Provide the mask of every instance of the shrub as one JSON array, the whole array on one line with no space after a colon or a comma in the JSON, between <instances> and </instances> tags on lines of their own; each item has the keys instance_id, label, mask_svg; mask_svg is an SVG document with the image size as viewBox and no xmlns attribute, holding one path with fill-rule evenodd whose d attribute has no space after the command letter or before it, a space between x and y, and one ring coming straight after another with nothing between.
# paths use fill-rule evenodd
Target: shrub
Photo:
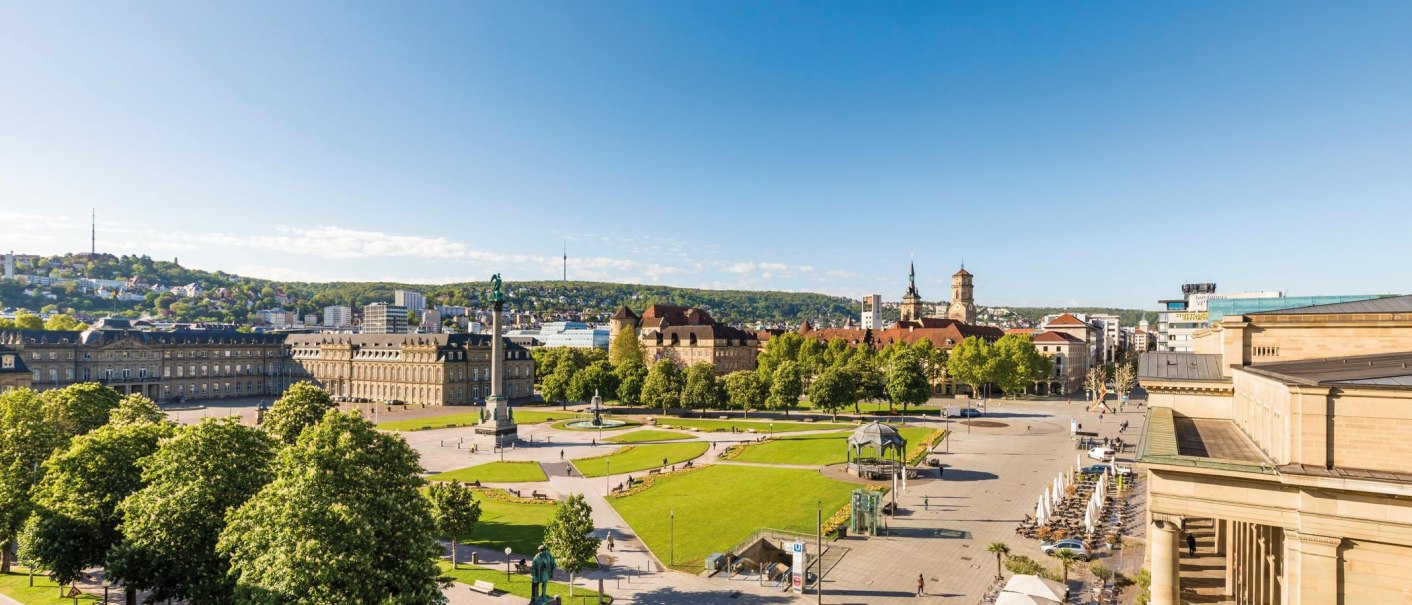
<instances>
[{"instance_id":1,"label":"shrub","mask_svg":"<svg viewBox=\"0 0 1412 605\"><path fill-rule=\"evenodd\" d=\"M1025 575L1043 575L1046 571L1043 565L1031 558L1025 555L1007 555L1004 565L1006 569L1014 574Z\"/></svg>"},{"instance_id":2,"label":"shrub","mask_svg":"<svg viewBox=\"0 0 1412 605\"><path fill-rule=\"evenodd\" d=\"M1150 588L1151 578L1149 570L1144 569L1137 573L1133 579L1138 588L1137 601L1137 605L1147 605L1151 600Z\"/></svg>"}]
</instances>

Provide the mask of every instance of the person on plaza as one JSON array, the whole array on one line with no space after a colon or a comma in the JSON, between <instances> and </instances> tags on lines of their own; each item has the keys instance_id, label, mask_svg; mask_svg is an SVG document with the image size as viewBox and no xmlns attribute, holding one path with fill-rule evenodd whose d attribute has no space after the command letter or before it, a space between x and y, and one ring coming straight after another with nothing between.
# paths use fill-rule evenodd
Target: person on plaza
<instances>
[{"instance_id":1,"label":"person on plaza","mask_svg":"<svg viewBox=\"0 0 1412 605\"><path fill-rule=\"evenodd\" d=\"M561 450L560 454L561 458L561 460L563 460L565 456L565 454L564 450Z\"/></svg>"},{"instance_id":2,"label":"person on plaza","mask_svg":"<svg viewBox=\"0 0 1412 605\"><path fill-rule=\"evenodd\" d=\"M929 497L925 495L923 497L924 506L924 510L929 510Z\"/></svg>"},{"instance_id":3,"label":"person on plaza","mask_svg":"<svg viewBox=\"0 0 1412 605\"><path fill-rule=\"evenodd\" d=\"M924 595L924 591L925 583L923 575L919 573L917 580L917 589L916 596L920 597Z\"/></svg>"},{"instance_id":4,"label":"person on plaza","mask_svg":"<svg viewBox=\"0 0 1412 605\"><path fill-rule=\"evenodd\" d=\"M1189 554L1189 556L1194 557L1196 554L1196 539L1193 534L1188 533L1187 538L1187 543Z\"/></svg>"},{"instance_id":5,"label":"person on plaza","mask_svg":"<svg viewBox=\"0 0 1412 605\"><path fill-rule=\"evenodd\" d=\"M607 534L606 541L606 545L609 552L613 552L614 548L614 539L611 530Z\"/></svg>"},{"instance_id":6,"label":"person on plaza","mask_svg":"<svg viewBox=\"0 0 1412 605\"><path fill-rule=\"evenodd\" d=\"M662 460L662 466L666 466L668 463L668 458L666 457L665 456Z\"/></svg>"}]
</instances>

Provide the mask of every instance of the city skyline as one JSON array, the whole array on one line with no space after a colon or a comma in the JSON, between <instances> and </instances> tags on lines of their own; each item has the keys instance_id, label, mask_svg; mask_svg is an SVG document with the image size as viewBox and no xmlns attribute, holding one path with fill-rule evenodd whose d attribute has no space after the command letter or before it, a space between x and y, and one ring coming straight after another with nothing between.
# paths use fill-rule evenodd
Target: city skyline
<instances>
[{"instance_id":1,"label":"city skyline","mask_svg":"<svg viewBox=\"0 0 1412 605\"><path fill-rule=\"evenodd\" d=\"M976 300L988 306L1071 305L1152 308L1186 282L1217 282L1222 291L1277 290L1306 294L1384 294L1412 245L1400 232L1412 194L1397 160L1412 151L1405 79L1412 43L1400 30L1409 8L1392 3L1340 8L1255 3L1220 7L1088 6L1062 12L999 6L903 4L890 7L725 4L654 6L427 5L414 12L364 3L339 10L285 5L97 7L80 15L45 5L14 5L0 31L0 76L25 93L0 99L0 217L10 229L0 249L39 254L88 250L89 208L97 208L99 251L182 259L183 265L273 279L448 283L504 273L509 281L557 279L567 241L569 279L901 297L908 257L915 254L922 296L941 301L962 258L977 276Z\"/></svg>"}]
</instances>

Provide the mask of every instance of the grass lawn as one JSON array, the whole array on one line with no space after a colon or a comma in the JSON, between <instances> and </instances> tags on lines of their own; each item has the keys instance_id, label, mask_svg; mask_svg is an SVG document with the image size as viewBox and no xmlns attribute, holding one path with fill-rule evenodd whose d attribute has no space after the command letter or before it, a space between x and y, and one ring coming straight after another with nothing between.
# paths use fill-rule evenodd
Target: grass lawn
<instances>
[{"instance_id":1,"label":"grass lawn","mask_svg":"<svg viewBox=\"0 0 1412 605\"><path fill-rule=\"evenodd\" d=\"M668 425L672 427L684 427L710 431L720 430L729 431L731 427L736 427L743 432L752 429L762 434L771 431L771 421L735 420L691 419L679 418L668 416L657 416L657 422L661 425ZM811 423L786 421L774 421L773 426L773 432L788 432L833 429L852 428L856 425L849 424L818 422Z\"/></svg>"},{"instance_id":2,"label":"grass lawn","mask_svg":"<svg viewBox=\"0 0 1412 605\"><path fill-rule=\"evenodd\" d=\"M668 441L675 440L694 439L693 435L672 431L647 429L632 432L605 439L605 441L619 443L636 443L650 441Z\"/></svg>"},{"instance_id":3,"label":"grass lawn","mask_svg":"<svg viewBox=\"0 0 1412 605\"><path fill-rule=\"evenodd\" d=\"M466 483L478 480L484 483L516 483L546 481L547 478L539 464L535 462L493 462L441 473L427 477L431 481L444 481L459 480Z\"/></svg>"},{"instance_id":4,"label":"grass lawn","mask_svg":"<svg viewBox=\"0 0 1412 605\"><path fill-rule=\"evenodd\" d=\"M458 569L453 570L450 561L442 560L439 564L443 573L464 584L471 584L477 580L494 583L497 591L502 591L528 600L531 594L531 587L528 575L512 573L508 582L504 568L498 569L474 566L462 562ZM548 591L551 596L561 596L564 604L597 603L596 597L598 593L582 585L575 587L573 600L568 599L569 586L560 582L550 582Z\"/></svg>"},{"instance_id":5,"label":"grass lawn","mask_svg":"<svg viewBox=\"0 0 1412 605\"><path fill-rule=\"evenodd\" d=\"M511 547L514 553L528 556L534 554L544 539L544 527L553 516L556 506L552 505L511 503L496 500L478 495L482 513L481 517L474 527L471 537L463 543L501 551L507 546Z\"/></svg>"},{"instance_id":6,"label":"grass lawn","mask_svg":"<svg viewBox=\"0 0 1412 605\"><path fill-rule=\"evenodd\" d=\"M72 605L74 598L59 598L60 590L57 584L42 573L36 573L34 580L34 587L30 587L27 570L18 566L12 566L12 573L0 575L0 593L26 605ZM78 599L78 603L98 603L101 599L86 594ZM116 597L121 600L121 591L115 591ZM67 587L63 590L67 594Z\"/></svg>"},{"instance_id":7,"label":"grass lawn","mask_svg":"<svg viewBox=\"0 0 1412 605\"><path fill-rule=\"evenodd\" d=\"M597 477L607 474L610 461L612 473L630 473L663 466L662 461L666 457L668 465L679 464L699 456L708 450L709 443L697 441L684 443L650 444L633 446L625 452L621 451L608 456L576 459L571 461L584 477Z\"/></svg>"},{"instance_id":8,"label":"grass lawn","mask_svg":"<svg viewBox=\"0 0 1412 605\"><path fill-rule=\"evenodd\" d=\"M848 503L850 492L859 486L824 478L815 471L779 468L713 465L692 472L658 479L653 487L634 495L609 501L660 559L681 570L699 571L708 554L723 552L763 527L811 534L815 532L817 502L821 500L825 519ZM668 561L671 534L669 512L675 512L674 561Z\"/></svg>"},{"instance_id":9,"label":"grass lawn","mask_svg":"<svg viewBox=\"0 0 1412 605\"><path fill-rule=\"evenodd\" d=\"M410 431L439 428L472 426L480 422L480 411L450 413L434 416L385 422L377 425L378 429L393 431ZM521 408L513 408L513 415L518 424L534 424L547 421L575 417L573 413L565 411L551 411L529 410Z\"/></svg>"},{"instance_id":10,"label":"grass lawn","mask_svg":"<svg viewBox=\"0 0 1412 605\"><path fill-rule=\"evenodd\" d=\"M782 464L804 464L821 466L842 463L847 460L846 439L852 432L842 431L836 433L788 436L746 446L745 450L733 459L734 461ZM917 427L904 427L899 429L899 433L908 441L909 446L931 433L932 429Z\"/></svg>"},{"instance_id":11,"label":"grass lawn","mask_svg":"<svg viewBox=\"0 0 1412 605\"><path fill-rule=\"evenodd\" d=\"M909 406L904 414L908 416L926 416L939 418L943 408L936 406ZM889 414L889 405L885 402L862 402L858 404L858 409L864 414ZM849 405L839 410L839 414L854 414L853 406ZM894 405L892 413L899 415L904 415L902 405ZM800 404L807 409L814 410L807 401Z\"/></svg>"}]
</instances>

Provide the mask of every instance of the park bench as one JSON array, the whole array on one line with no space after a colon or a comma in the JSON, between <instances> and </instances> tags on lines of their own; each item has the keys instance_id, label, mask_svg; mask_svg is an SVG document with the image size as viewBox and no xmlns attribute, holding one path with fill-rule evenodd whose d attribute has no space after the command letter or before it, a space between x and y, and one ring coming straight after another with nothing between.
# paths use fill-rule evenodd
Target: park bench
<instances>
[{"instance_id":1,"label":"park bench","mask_svg":"<svg viewBox=\"0 0 1412 605\"><path fill-rule=\"evenodd\" d=\"M889 501L884 504L882 508L882 514L892 515L896 507L894 503Z\"/></svg>"},{"instance_id":2,"label":"park bench","mask_svg":"<svg viewBox=\"0 0 1412 605\"><path fill-rule=\"evenodd\" d=\"M522 497L522 494L520 490L507 488L507 490L506 491L512 494L516 497Z\"/></svg>"},{"instance_id":3,"label":"park bench","mask_svg":"<svg viewBox=\"0 0 1412 605\"><path fill-rule=\"evenodd\" d=\"M482 580L476 580L468 587L474 591L489 595L495 591L495 584L491 582L487 582Z\"/></svg>"},{"instance_id":4,"label":"park bench","mask_svg":"<svg viewBox=\"0 0 1412 605\"><path fill-rule=\"evenodd\" d=\"M720 420L728 420L729 417L726 415L719 415L718 418Z\"/></svg>"},{"instance_id":5,"label":"park bench","mask_svg":"<svg viewBox=\"0 0 1412 605\"><path fill-rule=\"evenodd\" d=\"M531 566L522 562L515 562L515 569L516 573L525 574L529 574L531 571Z\"/></svg>"},{"instance_id":6,"label":"park bench","mask_svg":"<svg viewBox=\"0 0 1412 605\"><path fill-rule=\"evenodd\" d=\"M467 484L473 487L479 488L482 487L481 483L479 480L475 480Z\"/></svg>"},{"instance_id":7,"label":"park bench","mask_svg":"<svg viewBox=\"0 0 1412 605\"><path fill-rule=\"evenodd\" d=\"M547 494L536 491L532 492L532 497L537 500L547 500L548 498Z\"/></svg>"},{"instance_id":8,"label":"park bench","mask_svg":"<svg viewBox=\"0 0 1412 605\"><path fill-rule=\"evenodd\" d=\"M662 469L658 468L657 469L653 469L649 470L649 474L652 475L660 474Z\"/></svg>"}]
</instances>

